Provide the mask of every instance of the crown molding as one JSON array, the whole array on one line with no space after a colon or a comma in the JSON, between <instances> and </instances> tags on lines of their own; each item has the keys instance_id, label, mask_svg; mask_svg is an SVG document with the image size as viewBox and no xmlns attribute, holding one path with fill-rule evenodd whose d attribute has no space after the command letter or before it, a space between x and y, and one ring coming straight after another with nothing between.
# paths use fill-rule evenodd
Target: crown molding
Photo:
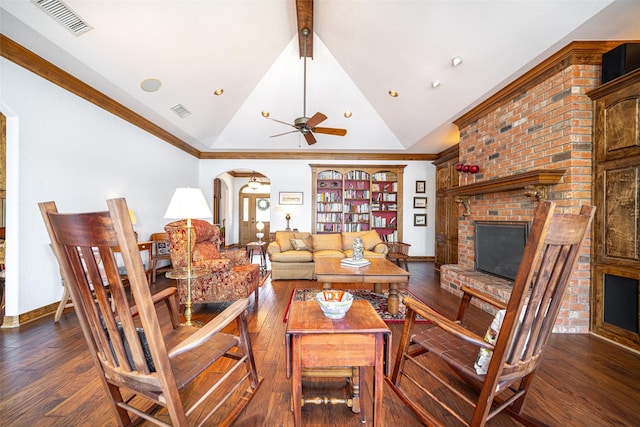
<instances>
[{"instance_id":1,"label":"crown molding","mask_svg":"<svg viewBox=\"0 0 640 427\"><path fill-rule=\"evenodd\" d=\"M633 41L576 41L572 42L516 79L505 87L452 122L461 130L485 115L522 94L543 81L572 65L600 65L602 61L602 55L612 49L623 43L631 42Z\"/></svg>"},{"instance_id":2,"label":"crown molding","mask_svg":"<svg viewBox=\"0 0 640 427\"><path fill-rule=\"evenodd\" d=\"M214 159L218 160L223 159L269 160L279 160L283 159L292 160L364 160L387 161L430 161L434 160L439 156L436 154L425 154L415 153L411 154L397 153L361 153L351 152L347 153L333 152L301 152L201 152L200 159Z\"/></svg>"}]
</instances>

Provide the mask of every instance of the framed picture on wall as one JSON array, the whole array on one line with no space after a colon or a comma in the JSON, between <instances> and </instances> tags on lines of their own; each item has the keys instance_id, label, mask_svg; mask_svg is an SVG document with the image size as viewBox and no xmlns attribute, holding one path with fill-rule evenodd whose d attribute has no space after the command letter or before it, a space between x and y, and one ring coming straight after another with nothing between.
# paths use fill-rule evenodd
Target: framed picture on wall
<instances>
[{"instance_id":1,"label":"framed picture on wall","mask_svg":"<svg viewBox=\"0 0 640 427\"><path fill-rule=\"evenodd\" d=\"M426 188L426 181L416 181L416 193L425 193L426 191L425 186Z\"/></svg>"},{"instance_id":2,"label":"framed picture on wall","mask_svg":"<svg viewBox=\"0 0 640 427\"><path fill-rule=\"evenodd\" d=\"M425 197L414 197L413 202L413 207L416 208L426 208L427 206L427 198Z\"/></svg>"},{"instance_id":3,"label":"framed picture on wall","mask_svg":"<svg viewBox=\"0 0 640 427\"><path fill-rule=\"evenodd\" d=\"M303 192L279 192L279 205L303 205Z\"/></svg>"},{"instance_id":4,"label":"framed picture on wall","mask_svg":"<svg viewBox=\"0 0 640 427\"><path fill-rule=\"evenodd\" d=\"M427 215L425 214L414 214L414 226L427 226Z\"/></svg>"}]
</instances>

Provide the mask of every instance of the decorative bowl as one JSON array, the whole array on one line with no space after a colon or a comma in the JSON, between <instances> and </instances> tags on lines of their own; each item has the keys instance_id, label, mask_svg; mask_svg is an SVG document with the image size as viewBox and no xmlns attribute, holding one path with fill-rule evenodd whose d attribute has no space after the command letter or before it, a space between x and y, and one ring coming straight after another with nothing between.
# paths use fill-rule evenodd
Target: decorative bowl
<instances>
[{"instance_id":1,"label":"decorative bowl","mask_svg":"<svg viewBox=\"0 0 640 427\"><path fill-rule=\"evenodd\" d=\"M343 319L353 302L353 295L348 292L333 290L325 290L317 293L315 298L323 313L327 318L334 319Z\"/></svg>"}]
</instances>

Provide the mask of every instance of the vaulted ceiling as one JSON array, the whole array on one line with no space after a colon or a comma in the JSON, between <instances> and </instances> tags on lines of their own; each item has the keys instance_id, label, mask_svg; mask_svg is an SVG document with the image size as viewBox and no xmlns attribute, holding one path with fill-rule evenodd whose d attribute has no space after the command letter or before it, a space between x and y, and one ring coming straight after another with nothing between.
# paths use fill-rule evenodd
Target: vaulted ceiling
<instances>
[{"instance_id":1,"label":"vaulted ceiling","mask_svg":"<svg viewBox=\"0 0 640 427\"><path fill-rule=\"evenodd\" d=\"M573 40L640 40L640 1L582 0L531 1L333 0L300 1L311 23L313 56L307 62L306 116L321 111L329 117L320 126L346 128L346 136L316 134L318 143L309 147L299 131L270 139L271 135L292 131L289 125L262 117L263 110L272 118L289 124L303 114L303 63L300 53L296 0L127 1L65 0L65 4L92 29L77 36L28 0L1 0L0 31L8 37L168 131L201 152L249 150L270 151L437 153L457 142L457 130L450 122ZM142 91L141 82L156 78L161 84L156 92ZM170 108L180 105L191 114L182 119ZM454 67L450 60L458 55L463 63ZM442 84L433 89L434 79Z\"/></svg>"}]
</instances>

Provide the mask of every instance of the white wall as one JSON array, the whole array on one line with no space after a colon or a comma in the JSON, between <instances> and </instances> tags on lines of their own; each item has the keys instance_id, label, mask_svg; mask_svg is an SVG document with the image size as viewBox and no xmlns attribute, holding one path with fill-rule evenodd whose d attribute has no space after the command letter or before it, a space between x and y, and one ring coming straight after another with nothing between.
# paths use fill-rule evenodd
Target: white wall
<instances>
[{"instance_id":1,"label":"white wall","mask_svg":"<svg viewBox=\"0 0 640 427\"><path fill-rule=\"evenodd\" d=\"M200 160L200 185L208 200L212 200L213 179L233 169L247 169L254 170L268 177L271 183L271 231L282 230L286 227L285 213L291 213L290 227L309 232L312 226L312 185L310 164L338 164L342 165L363 164L406 164L404 175L404 194L403 241L411 244L410 256L434 256L435 244L435 229L434 225L435 205L435 167L432 162L420 161L332 161L272 160L254 160L238 159L221 162L216 160ZM236 213L239 187L247 182L243 180L224 180L228 185L235 218L231 220L227 216L227 244L237 242L239 234ZM279 192L303 192L303 205L291 205L283 206L278 204ZM413 227L413 213L427 213L427 227ZM427 209L413 209L413 199L415 195L428 198ZM415 194L415 180L423 180L427 182L425 194Z\"/></svg>"},{"instance_id":2,"label":"white wall","mask_svg":"<svg viewBox=\"0 0 640 427\"><path fill-rule=\"evenodd\" d=\"M163 216L175 188L179 186L197 186L199 160L8 61L0 57L0 108L8 121L7 138L7 242L6 315L15 316L61 300L62 291L59 272L37 204L43 201L55 200L59 210L68 212L106 210L106 198L125 197L139 223L134 227L142 240L153 232L162 231L167 221Z\"/></svg>"}]
</instances>

